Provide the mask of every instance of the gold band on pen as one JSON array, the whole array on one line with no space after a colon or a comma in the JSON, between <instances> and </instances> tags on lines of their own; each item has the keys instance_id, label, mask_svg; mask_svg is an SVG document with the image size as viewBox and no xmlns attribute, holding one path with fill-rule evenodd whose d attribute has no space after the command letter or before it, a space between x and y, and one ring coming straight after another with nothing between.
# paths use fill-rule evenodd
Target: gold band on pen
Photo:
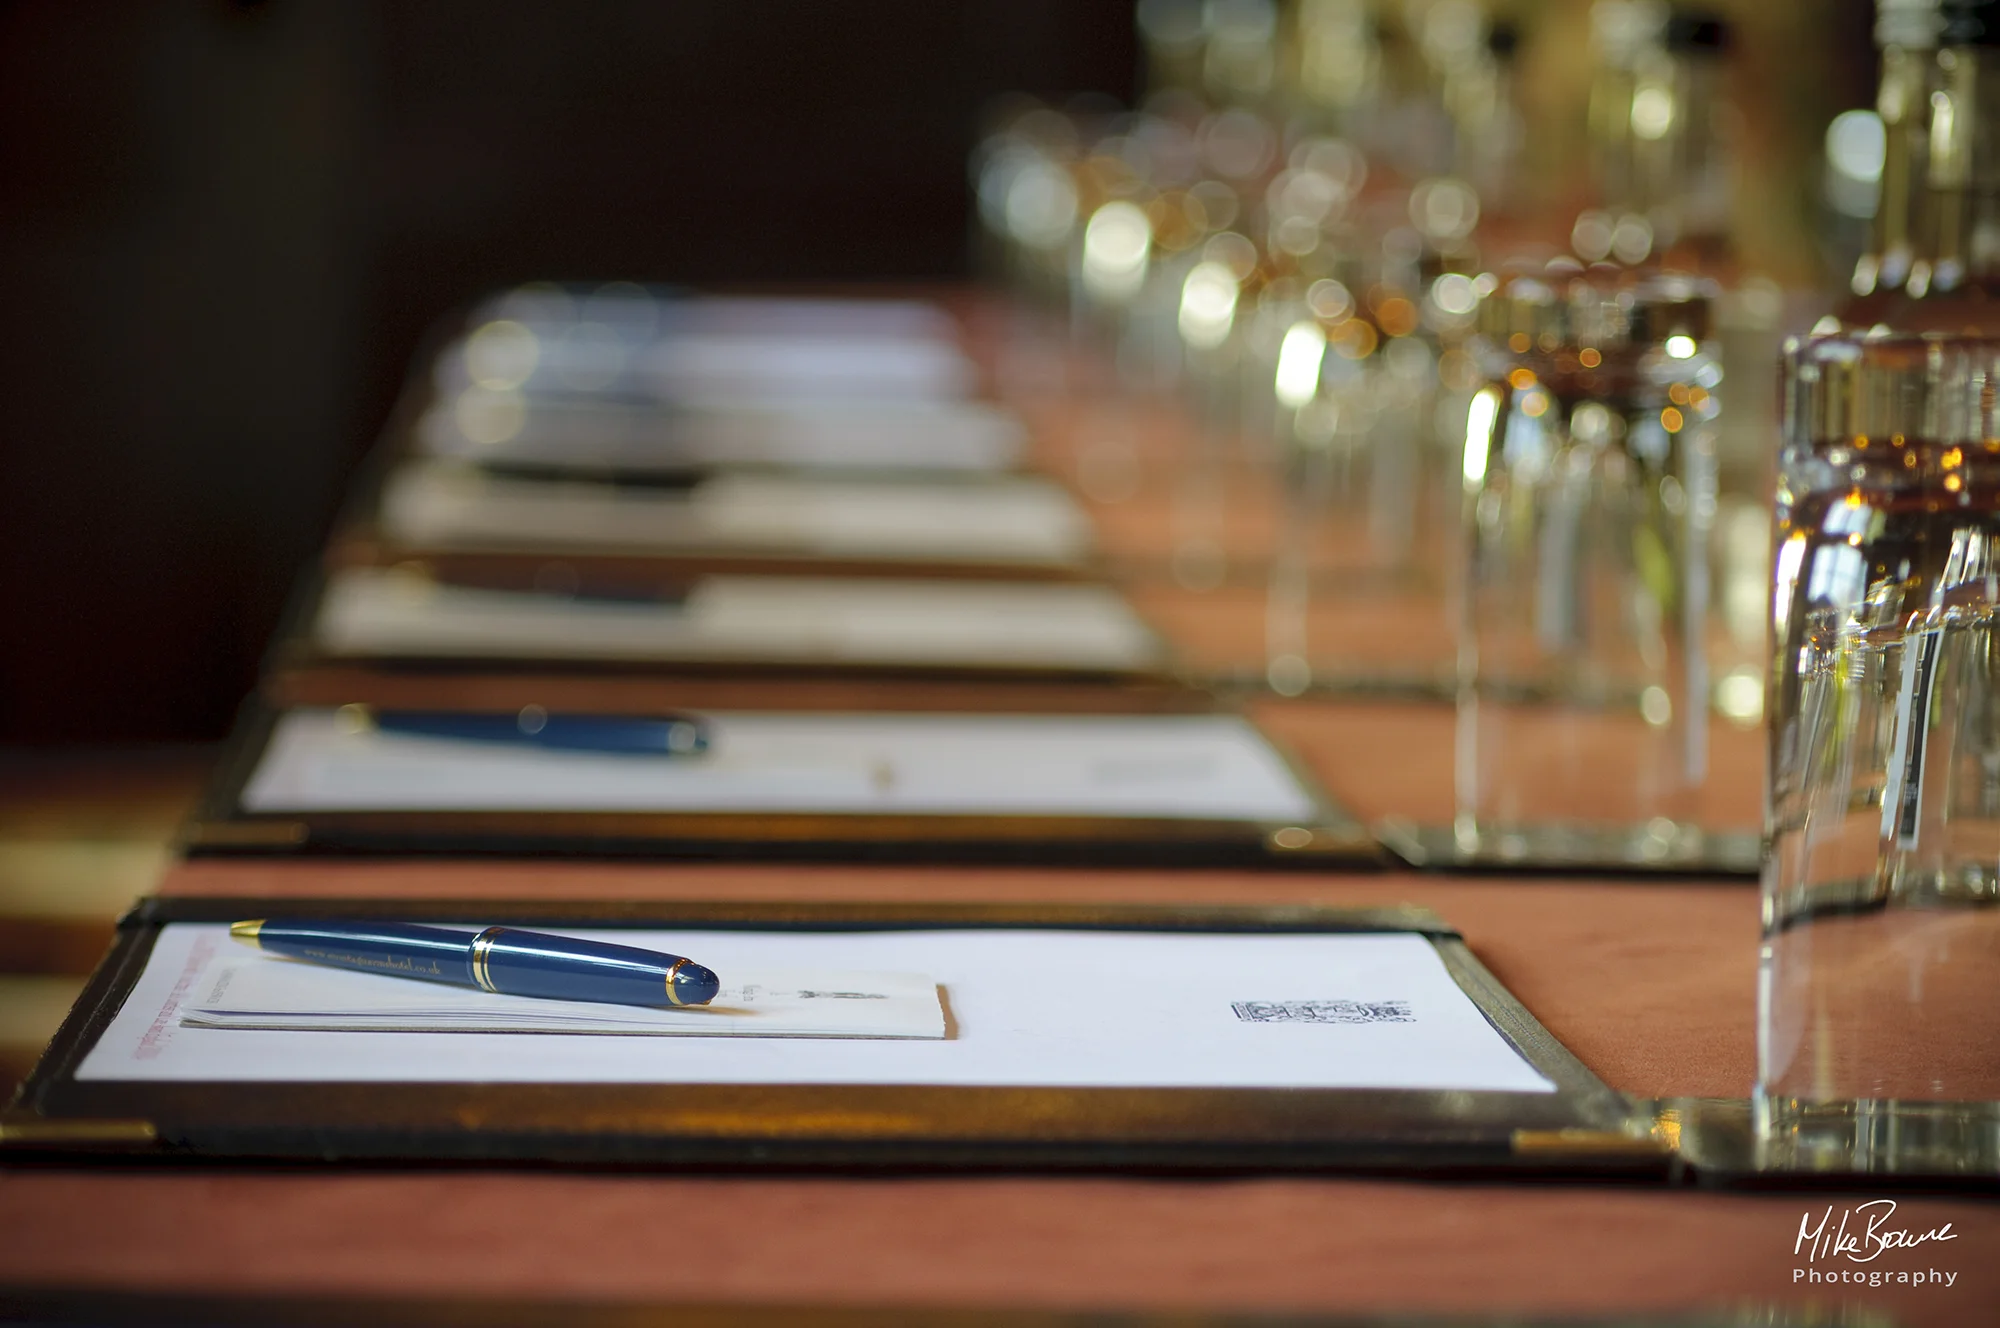
<instances>
[{"instance_id":1,"label":"gold band on pen","mask_svg":"<svg viewBox=\"0 0 2000 1328\"><path fill-rule=\"evenodd\" d=\"M506 929L499 927L491 927L478 934L472 943L470 951L470 967L474 979L481 989L494 994L500 994L499 989L492 980L488 965L490 949L495 939Z\"/></svg>"},{"instance_id":2,"label":"gold band on pen","mask_svg":"<svg viewBox=\"0 0 2000 1328\"><path fill-rule=\"evenodd\" d=\"M674 1006L679 1007L685 1004L677 994L675 980L678 973L687 961L683 959L676 959L675 963L668 970L665 977L665 991L669 1001Z\"/></svg>"},{"instance_id":3,"label":"gold band on pen","mask_svg":"<svg viewBox=\"0 0 2000 1328\"><path fill-rule=\"evenodd\" d=\"M230 926L230 934L232 938L261 949L260 931L265 919L234 922Z\"/></svg>"}]
</instances>

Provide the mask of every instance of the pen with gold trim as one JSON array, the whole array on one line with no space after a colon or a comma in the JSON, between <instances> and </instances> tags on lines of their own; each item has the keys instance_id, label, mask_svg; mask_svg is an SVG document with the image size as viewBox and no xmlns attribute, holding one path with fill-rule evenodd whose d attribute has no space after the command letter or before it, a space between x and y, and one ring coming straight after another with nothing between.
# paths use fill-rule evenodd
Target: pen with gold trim
<instances>
[{"instance_id":1,"label":"pen with gold trim","mask_svg":"<svg viewBox=\"0 0 2000 1328\"><path fill-rule=\"evenodd\" d=\"M266 952L287 958L385 975L477 987L496 994L659 1007L707 1005L720 989L714 972L684 957L632 947L501 927L474 932L396 923L294 920L254 920L231 924L231 935Z\"/></svg>"}]
</instances>

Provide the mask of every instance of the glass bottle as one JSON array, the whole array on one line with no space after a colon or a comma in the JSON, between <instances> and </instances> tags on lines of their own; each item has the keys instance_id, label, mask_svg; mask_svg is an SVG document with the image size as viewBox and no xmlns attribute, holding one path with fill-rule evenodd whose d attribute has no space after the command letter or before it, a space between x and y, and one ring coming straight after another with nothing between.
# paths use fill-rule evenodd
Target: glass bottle
<instances>
[{"instance_id":1,"label":"glass bottle","mask_svg":"<svg viewBox=\"0 0 2000 1328\"><path fill-rule=\"evenodd\" d=\"M1662 0L1594 0L1590 10L1591 46L1596 67L1590 86L1587 121L1590 178L1597 205L1581 214L1572 229L1572 247L1589 262L1612 259L1632 265L1644 261L1653 251L1653 228L1644 211L1666 182L1652 178L1660 170L1661 156L1652 130L1672 124L1672 69L1664 48L1669 12Z\"/></svg>"},{"instance_id":2,"label":"glass bottle","mask_svg":"<svg viewBox=\"0 0 2000 1328\"><path fill-rule=\"evenodd\" d=\"M1612 260L1635 267L1659 256L1667 265L1686 270L1727 271L1733 189L1732 112L1725 90L1724 58L1730 42L1730 24L1712 13L1672 10L1655 0L1597 0L1592 9L1592 38L1598 66L1592 85L1589 110L1590 168L1599 205L1579 216L1572 230L1572 247L1588 261Z\"/></svg>"},{"instance_id":3,"label":"glass bottle","mask_svg":"<svg viewBox=\"0 0 2000 1328\"><path fill-rule=\"evenodd\" d=\"M1452 71L1443 92L1455 126L1455 174L1475 188L1484 213L1511 216L1519 211L1524 200L1519 196L1518 180L1525 127L1515 96L1515 64L1520 30L1510 22L1497 22L1487 29L1480 52Z\"/></svg>"},{"instance_id":4,"label":"glass bottle","mask_svg":"<svg viewBox=\"0 0 2000 1328\"><path fill-rule=\"evenodd\" d=\"M1901 291L1881 303L1873 322L1898 332L1946 331L1967 333L2000 331L2000 0L1943 0L1939 7L1941 30L1927 77L1928 119L1922 147L1924 152L1920 241Z\"/></svg>"},{"instance_id":5,"label":"glass bottle","mask_svg":"<svg viewBox=\"0 0 2000 1328\"><path fill-rule=\"evenodd\" d=\"M1864 329L1877 323L1899 297L1917 259L1925 215L1927 147L1938 38L1943 22L1936 0L1877 0L1876 40L1882 59L1876 106L1885 133L1878 199L1868 247L1858 260L1849 281L1850 297L1836 314L1842 325Z\"/></svg>"},{"instance_id":6,"label":"glass bottle","mask_svg":"<svg viewBox=\"0 0 2000 1328\"><path fill-rule=\"evenodd\" d=\"M1733 38L1730 23L1719 14L1677 10L1668 21L1664 42L1668 124L1646 121L1640 104L1634 106L1634 132L1652 132L1664 158L1662 193L1649 200L1648 216L1655 231L1655 244L1665 266L1720 273L1730 266L1730 235L1735 188L1733 107L1727 94L1725 61Z\"/></svg>"}]
</instances>

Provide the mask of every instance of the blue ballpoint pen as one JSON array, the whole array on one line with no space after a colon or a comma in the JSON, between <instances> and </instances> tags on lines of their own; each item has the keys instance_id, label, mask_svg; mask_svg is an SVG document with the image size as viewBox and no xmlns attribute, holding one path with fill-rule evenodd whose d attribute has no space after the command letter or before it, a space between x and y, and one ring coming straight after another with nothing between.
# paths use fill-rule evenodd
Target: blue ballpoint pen
<instances>
[{"instance_id":1,"label":"blue ballpoint pen","mask_svg":"<svg viewBox=\"0 0 2000 1328\"><path fill-rule=\"evenodd\" d=\"M711 970L683 957L631 947L500 927L471 932L408 924L293 920L252 920L231 924L231 936L264 951L289 958L386 975L477 987L495 994L659 1007L705 1005L717 994L720 982Z\"/></svg>"},{"instance_id":2,"label":"blue ballpoint pen","mask_svg":"<svg viewBox=\"0 0 2000 1328\"><path fill-rule=\"evenodd\" d=\"M709 744L708 728L698 719L687 716L646 717L609 715L553 714L539 705L529 705L514 713L407 710L376 710L369 713L370 721L380 732L466 741L518 743L564 750L655 756L693 756L705 751Z\"/></svg>"}]
</instances>

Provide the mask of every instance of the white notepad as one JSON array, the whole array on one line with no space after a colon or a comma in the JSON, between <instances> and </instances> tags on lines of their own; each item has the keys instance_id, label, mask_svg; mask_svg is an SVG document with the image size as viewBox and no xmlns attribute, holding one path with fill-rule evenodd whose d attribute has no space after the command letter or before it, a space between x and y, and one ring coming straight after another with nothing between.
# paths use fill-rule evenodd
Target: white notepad
<instances>
[{"instance_id":1,"label":"white notepad","mask_svg":"<svg viewBox=\"0 0 2000 1328\"><path fill-rule=\"evenodd\" d=\"M420 448L430 455L492 465L535 466L583 471L670 472L738 467L836 471L861 470L987 474L1015 469L1024 454L1027 433L1016 416L981 403L826 399L715 401L697 408L575 396L506 398L475 383L444 394L421 418L415 432Z\"/></svg>"},{"instance_id":2,"label":"white notepad","mask_svg":"<svg viewBox=\"0 0 2000 1328\"><path fill-rule=\"evenodd\" d=\"M1138 671L1162 664L1161 643L1115 591L1103 586L972 581L715 576L698 580L681 603L609 600L450 585L391 569L359 568L338 571L329 580L311 632L316 646L331 654L370 657L459 657L643 661L740 660L863 665Z\"/></svg>"},{"instance_id":3,"label":"white notepad","mask_svg":"<svg viewBox=\"0 0 2000 1328\"><path fill-rule=\"evenodd\" d=\"M890 1038L942 1038L947 1030L935 982L920 974L795 970L732 973L708 1007L666 1008L540 999L315 965L245 952L240 960L213 968L179 1014L182 1024L211 1029L376 1032L532 1033L597 1035Z\"/></svg>"},{"instance_id":4,"label":"white notepad","mask_svg":"<svg viewBox=\"0 0 2000 1328\"><path fill-rule=\"evenodd\" d=\"M577 1037L521 1034L258 1031L188 1027L181 1016L207 992L217 967L242 963L244 951L221 924L174 924L164 927L128 999L76 1071L79 1080L595 1083L891 1084L1099 1087L1326 1088L1548 1093L1554 1087L1502 1037L1452 977L1428 939L1412 934L1195 934L1014 929L847 932L694 930L574 931L570 934L691 956L731 982L731 973L833 968L925 974L943 991L950 1036L920 1039Z\"/></svg>"},{"instance_id":5,"label":"white notepad","mask_svg":"<svg viewBox=\"0 0 2000 1328\"><path fill-rule=\"evenodd\" d=\"M352 724L334 709L298 709L284 713L240 799L245 811L272 813L363 811L601 811L1094 816L1292 822L1317 818L1315 801L1256 729L1234 715L1100 716L703 712L711 732L709 751L696 757L607 754L381 732Z\"/></svg>"},{"instance_id":6,"label":"white notepad","mask_svg":"<svg viewBox=\"0 0 2000 1328\"><path fill-rule=\"evenodd\" d=\"M473 320L467 336L439 353L433 376L447 398L472 382L536 397L553 394L617 396L696 404L737 399L838 398L860 401L957 399L977 386L977 368L960 347L951 319L933 307L899 302L731 299L659 300L637 294L607 299L544 291L501 298ZM504 346L479 343L483 332L501 331Z\"/></svg>"},{"instance_id":7,"label":"white notepad","mask_svg":"<svg viewBox=\"0 0 2000 1328\"><path fill-rule=\"evenodd\" d=\"M967 395L977 384L976 368L955 344L935 339L874 339L800 334L796 332L748 333L706 330L683 332L656 341L636 357L636 374L659 398L696 403L754 397L953 399Z\"/></svg>"},{"instance_id":8,"label":"white notepad","mask_svg":"<svg viewBox=\"0 0 2000 1328\"><path fill-rule=\"evenodd\" d=\"M403 466L385 487L379 519L390 540L417 548L788 556L1072 567L1087 557L1093 544L1089 519L1062 488L1044 479L1017 478L965 483L816 478L800 476L736 474L712 477L684 490L516 478L433 462Z\"/></svg>"},{"instance_id":9,"label":"white notepad","mask_svg":"<svg viewBox=\"0 0 2000 1328\"><path fill-rule=\"evenodd\" d=\"M469 321L474 326L492 319L513 319L539 332L589 322L621 329L629 335L663 335L678 327L716 333L755 334L786 332L795 335L896 340L956 341L957 324L948 312L931 300L859 296L664 294L620 282L596 290L537 283L506 291L484 302Z\"/></svg>"}]
</instances>

